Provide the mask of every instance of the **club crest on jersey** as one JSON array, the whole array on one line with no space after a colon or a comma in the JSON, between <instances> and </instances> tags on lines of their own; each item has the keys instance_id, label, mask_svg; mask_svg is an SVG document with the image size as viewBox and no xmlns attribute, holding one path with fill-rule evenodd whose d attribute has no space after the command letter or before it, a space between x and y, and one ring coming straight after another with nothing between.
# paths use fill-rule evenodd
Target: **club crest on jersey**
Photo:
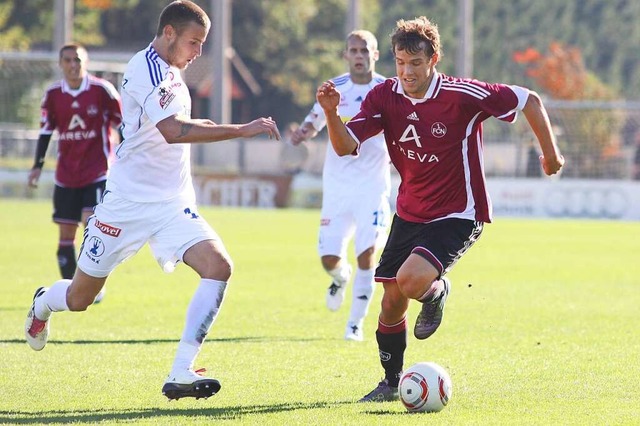
<instances>
[{"instance_id":1,"label":"club crest on jersey","mask_svg":"<svg viewBox=\"0 0 640 426\"><path fill-rule=\"evenodd\" d=\"M96 105L91 105L87 108L87 112L89 116L97 116L99 112L99 111Z\"/></svg>"},{"instance_id":2,"label":"club crest on jersey","mask_svg":"<svg viewBox=\"0 0 640 426\"><path fill-rule=\"evenodd\" d=\"M440 122L435 122L431 127L431 132L433 136L437 138L441 138L445 136L447 132L447 128L444 124Z\"/></svg>"},{"instance_id":3,"label":"club crest on jersey","mask_svg":"<svg viewBox=\"0 0 640 426\"><path fill-rule=\"evenodd\" d=\"M160 87L158 92L160 97L159 104L162 109L166 109L166 108L172 101L176 96L172 91L166 88L162 87Z\"/></svg>"}]
</instances>

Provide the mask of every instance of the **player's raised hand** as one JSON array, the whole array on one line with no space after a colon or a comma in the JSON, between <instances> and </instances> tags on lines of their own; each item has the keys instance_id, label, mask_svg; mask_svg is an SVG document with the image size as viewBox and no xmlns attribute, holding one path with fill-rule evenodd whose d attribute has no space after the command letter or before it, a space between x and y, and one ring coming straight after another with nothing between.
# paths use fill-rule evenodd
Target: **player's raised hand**
<instances>
[{"instance_id":1,"label":"player's raised hand","mask_svg":"<svg viewBox=\"0 0 640 426\"><path fill-rule=\"evenodd\" d=\"M250 137L255 136L261 134L267 134L271 140L272 139L280 140L281 138L280 134L275 121L270 117L263 117L252 121L242 126L242 135L245 137Z\"/></svg>"},{"instance_id":2,"label":"player's raised hand","mask_svg":"<svg viewBox=\"0 0 640 426\"><path fill-rule=\"evenodd\" d=\"M318 102L324 111L330 111L337 110L338 106L339 106L341 94L336 88L335 84L331 81L326 81L317 89L316 98Z\"/></svg>"},{"instance_id":3,"label":"player's raised hand","mask_svg":"<svg viewBox=\"0 0 640 426\"><path fill-rule=\"evenodd\" d=\"M540 158L541 165L546 175L550 176L557 173L563 166L565 162L564 158L561 154L557 154L554 156L548 156L540 155L539 160Z\"/></svg>"},{"instance_id":4,"label":"player's raised hand","mask_svg":"<svg viewBox=\"0 0 640 426\"><path fill-rule=\"evenodd\" d=\"M305 141L310 138L309 137L309 133L310 133L307 128L303 126L299 126L292 132L289 140L292 145L296 146Z\"/></svg>"}]
</instances>

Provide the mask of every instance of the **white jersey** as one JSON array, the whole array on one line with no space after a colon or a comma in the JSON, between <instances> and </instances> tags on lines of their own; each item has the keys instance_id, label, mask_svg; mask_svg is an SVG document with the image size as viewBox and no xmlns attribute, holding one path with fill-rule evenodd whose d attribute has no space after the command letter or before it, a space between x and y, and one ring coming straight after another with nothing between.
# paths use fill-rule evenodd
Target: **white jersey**
<instances>
[{"instance_id":1,"label":"white jersey","mask_svg":"<svg viewBox=\"0 0 640 426\"><path fill-rule=\"evenodd\" d=\"M351 197L364 192L390 195L390 162L386 145L382 133L370 138L367 143L362 145L358 156L338 156L329 142L327 148L323 172L323 202L329 200L333 201L336 197ZM351 80L348 72L332 80L341 94L341 98L338 111L344 123L357 114L360 109L360 105L370 90L378 84L385 81L384 77L375 72L370 84L354 84ZM320 131L326 124L326 116L317 101L313 108L304 121L311 123L316 130Z\"/></svg>"},{"instance_id":2,"label":"white jersey","mask_svg":"<svg viewBox=\"0 0 640 426\"><path fill-rule=\"evenodd\" d=\"M169 144L156 127L157 123L175 114L190 117L191 111L191 97L179 69L171 66L161 59L150 44L146 49L139 52L129 61L123 77L122 87L123 121L123 140L116 152L116 158L109 175L106 189L115 193L127 200L141 202L154 202L167 200L179 197L191 200L195 199L191 175L190 154L190 144Z\"/></svg>"}]
</instances>

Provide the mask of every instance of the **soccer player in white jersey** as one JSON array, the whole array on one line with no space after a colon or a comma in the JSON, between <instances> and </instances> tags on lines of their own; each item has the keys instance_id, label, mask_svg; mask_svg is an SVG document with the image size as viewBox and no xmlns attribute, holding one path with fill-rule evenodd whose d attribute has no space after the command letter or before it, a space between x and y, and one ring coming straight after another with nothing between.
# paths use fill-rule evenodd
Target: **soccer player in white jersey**
<instances>
[{"instance_id":1,"label":"soccer player in white jersey","mask_svg":"<svg viewBox=\"0 0 640 426\"><path fill-rule=\"evenodd\" d=\"M357 264L353 285L351 309L344 336L346 340L363 341L363 322L369 308L374 291L374 270L376 250L382 247L386 241L389 219L390 163L384 137L380 134L372 137L363 148L359 157L339 157L328 143L323 170L323 197L320 224L318 250L323 268L333 278L326 295L326 306L333 311L338 310L343 303L346 288L352 273L352 268L346 259L348 244L353 237ZM376 38L370 31L358 30L348 34L343 56L349 67L349 72L332 79L342 96L338 111L342 120L347 121L359 111L361 103L372 88L384 81L384 77L375 72L375 63L379 57ZM317 103L291 137L292 144L297 145L314 137L325 126L326 118L321 106Z\"/></svg>"},{"instance_id":2,"label":"soccer player in white jersey","mask_svg":"<svg viewBox=\"0 0 640 426\"><path fill-rule=\"evenodd\" d=\"M370 137L383 131L391 160L401 177L396 211L388 240L375 273L375 280L383 284L384 290L377 332L378 352L385 376L375 389L362 398L362 402L394 400L398 398L398 382L402 372L404 355L407 344L407 310L411 299L421 302L422 306L414 327L414 336L419 339L429 338L441 323L444 307L450 288L450 282L444 275L480 236L484 223L491 222L491 206L486 187L482 161L482 122L491 117L510 122L514 121L518 112L522 110L542 149L541 167L548 176L557 173L564 163L553 134L548 116L538 94L521 87L450 77L437 72L436 67L440 57L440 39L437 26L424 17L408 21L399 20L391 38L397 76L387 80L370 92L357 115L346 124L339 119L338 111L341 95L332 81L325 82L318 88L317 99L325 112L330 140L338 155L358 155Z\"/></svg>"},{"instance_id":3,"label":"soccer player in white jersey","mask_svg":"<svg viewBox=\"0 0 640 426\"><path fill-rule=\"evenodd\" d=\"M220 141L240 137L251 137L262 134L281 139L276 124L271 118L260 118L246 124L220 125L206 119L190 118L191 101L187 86L181 76L181 71L200 55L211 24L205 12L194 3L186 0L172 2L161 12L156 36L149 46L135 55L128 64L122 82L123 120L123 140L116 153L116 159L108 179L104 196L87 225L76 272L72 280L59 280L50 287L37 289L25 326L27 343L35 350L42 350L47 342L51 313L61 311L85 311L115 267L134 254L148 242L159 264L165 272L170 272L180 260L193 269L201 279L188 308L185 327L177 349L172 369L162 389L169 400L186 397L207 398L221 389L218 380L201 376L201 370L194 371L194 361L211 326L219 311L232 270L232 262L219 236L198 214L190 170L190 143Z\"/></svg>"}]
</instances>

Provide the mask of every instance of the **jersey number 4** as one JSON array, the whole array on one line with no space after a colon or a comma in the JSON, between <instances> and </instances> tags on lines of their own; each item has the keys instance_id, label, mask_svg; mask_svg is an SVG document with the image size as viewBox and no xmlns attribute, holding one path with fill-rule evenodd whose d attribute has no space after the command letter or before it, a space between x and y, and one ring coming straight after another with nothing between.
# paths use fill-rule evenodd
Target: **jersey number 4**
<instances>
[{"instance_id":1,"label":"jersey number 4","mask_svg":"<svg viewBox=\"0 0 640 426\"><path fill-rule=\"evenodd\" d=\"M399 142L403 142L415 141L417 147L421 148L422 146L420 142L420 136L418 136L415 126L411 124L407 126L407 127L399 140Z\"/></svg>"}]
</instances>

